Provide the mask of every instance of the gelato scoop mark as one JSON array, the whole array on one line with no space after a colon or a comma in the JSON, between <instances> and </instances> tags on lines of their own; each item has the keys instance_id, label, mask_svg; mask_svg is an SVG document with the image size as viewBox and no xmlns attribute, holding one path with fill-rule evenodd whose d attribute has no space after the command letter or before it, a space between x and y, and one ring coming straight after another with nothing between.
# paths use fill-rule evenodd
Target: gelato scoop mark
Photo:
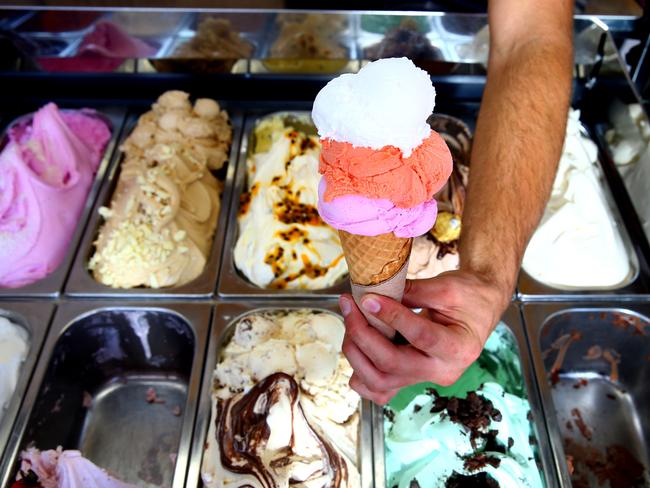
<instances>
[{"instance_id":1,"label":"gelato scoop mark","mask_svg":"<svg viewBox=\"0 0 650 488\"><path fill-rule=\"evenodd\" d=\"M109 127L92 110L61 111L51 102L35 113L31 120L17 124L9 130L9 142L0 155L0 287L16 288L36 282L54 271L62 262L67 252L105 149L111 135Z\"/></svg>"},{"instance_id":2,"label":"gelato scoop mark","mask_svg":"<svg viewBox=\"0 0 650 488\"><path fill-rule=\"evenodd\" d=\"M192 106L188 94L180 91L170 91L161 96L150 111L140 117L137 125L122 147L125 154L119 180L109 208L101 207L100 212L105 220L95 243L96 250L88 265L97 281L109 286L120 288L131 288L141 286L156 288L178 286L191 282L201 274L209 257L220 208L219 196L221 184L210 171L221 168L226 160L232 135L227 115L213 99L198 99Z\"/></svg>"},{"instance_id":3,"label":"gelato scoop mark","mask_svg":"<svg viewBox=\"0 0 650 488\"><path fill-rule=\"evenodd\" d=\"M346 462L328 442L319 435L306 418L299 403L300 388L292 377L283 373L274 373L256 385L247 393L239 394L221 403L218 414L217 438L221 447L221 463L228 470L243 475L250 475L256 479L259 486L271 488L299 483L316 486L343 487L348 477Z\"/></svg>"},{"instance_id":4,"label":"gelato scoop mark","mask_svg":"<svg viewBox=\"0 0 650 488\"><path fill-rule=\"evenodd\" d=\"M317 138L288 126L280 116L264 119L256 128L254 151L247 161L247 179L248 189L240 197L240 206L238 215L239 235L234 251L235 266L255 285L266 288L319 289L331 286L339 280L347 271L338 234L322 220L316 209L319 179L317 170L320 145Z\"/></svg>"},{"instance_id":5,"label":"gelato scoop mark","mask_svg":"<svg viewBox=\"0 0 650 488\"><path fill-rule=\"evenodd\" d=\"M74 450L64 450L60 447L55 450L40 451L34 448L30 448L21 453L21 467L13 487L17 488L27 486L33 486L45 488L136 488L136 485L125 483L120 481L82 456L81 452Z\"/></svg>"},{"instance_id":6,"label":"gelato scoop mark","mask_svg":"<svg viewBox=\"0 0 650 488\"><path fill-rule=\"evenodd\" d=\"M236 324L233 337L221 352L221 360L215 370L212 403L212 416L202 463L201 476L207 488L220 486L285 487L295 484L308 487L360 487L360 477L357 466L359 411L360 397L347 385L353 370L340 352L345 330L342 321L332 314L299 310L290 312L273 312L252 314L243 318Z\"/></svg>"},{"instance_id":7,"label":"gelato scoop mark","mask_svg":"<svg viewBox=\"0 0 650 488\"><path fill-rule=\"evenodd\" d=\"M550 349L544 352L545 357L554 350L556 350L557 354L550 371L549 377L553 386L559 382L559 375L567 353L571 344L582 339L582 334L579 332L574 330L569 334L564 334L554 341Z\"/></svg>"}]
</instances>

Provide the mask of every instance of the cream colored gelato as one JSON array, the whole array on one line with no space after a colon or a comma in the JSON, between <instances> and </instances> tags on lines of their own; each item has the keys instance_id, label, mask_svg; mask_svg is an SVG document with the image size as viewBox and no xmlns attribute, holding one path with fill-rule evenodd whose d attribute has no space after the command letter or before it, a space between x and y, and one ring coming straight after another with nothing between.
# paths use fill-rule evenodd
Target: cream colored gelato
<instances>
[{"instance_id":1,"label":"cream colored gelato","mask_svg":"<svg viewBox=\"0 0 650 488\"><path fill-rule=\"evenodd\" d=\"M457 248L448 249L442 244L436 242L428 236L421 236L414 239L412 246L407 275L407 279L426 279L434 277L444 272L455 270L459 268L459 257Z\"/></svg>"},{"instance_id":2,"label":"cream colored gelato","mask_svg":"<svg viewBox=\"0 0 650 488\"><path fill-rule=\"evenodd\" d=\"M97 281L112 287L127 288L142 286L154 288L177 286L190 282L201 274L209 257L220 208L221 183L209 172L222 167L227 158L232 135L227 115L213 99L198 99L192 106L185 92L171 91L162 95L149 111L140 118L136 127L121 148L125 154L118 183L109 208L101 207L100 212L104 220L95 244L96 250L88 265Z\"/></svg>"},{"instance_id":3,"label":"cream colored gelato","mask_svg":"<svg viewBox=\"0 0 650 488\"><path fill-rule=\"evenodd\" d=\"M583 289L614 288L621 286L630 276L633 271L630 258L624 246L618 226L612 217L611 209L605 197L603 185L597 166L598 154L596 145L582 133L578 111L572 110L569 115L567 130L563 151L551 196L541 223L530 241L523 260L523 269L533 278L552 287Z\"/></svg>"},{"instance_id":4,"label":"cream colored gelato","mask_svg":"<svg viewBox=\"0 0 650 488\"><path fill-rule=\"evenodd\" d=\"M333 285L348 272L337 232L322 221L317 210L319 176L318 172L320 145L317 137L308 135L291 127L286 127L279 116L262 121L256 129L255 135L256 145L247 161L247 191L241 195L238 219L239 234L234 251L235 266L254 284L263 288L281 288L322 289Z\"/></svg>"},{"instance_id":5,"label":"cream colored gelato","mask_svg":"<svg viewBox=\"0 0 650 488\"><path fill-rule=\"evenodd\" d=\"M4 412L8 405L16 388L21 367L28 353L29 347L29 338L26 330L22 327L15 324L6 318L0 316L0 421L2 420Z\"/></svg>"},{"instance_id":6,"label":"cream colored gelato","mask_svg":"<svg viewBox=\"0 0 650 488\"><path fill-rule=\"evenodd\" d=\"M236 486L248 483L252 486L289 486L289 480L306 487L337 486L361 486L357 466L359 413L360 397L347 385L353 370L340 352L345 330L341 319L332 314L301 310L290 312L272 312L249 315L236 324L233 338L222 351L221 359L214 373L214 383L212 416L201 469L202 479L207 487ZM237 472L233 471L231 464L237 465Z\"/></svg>"},{"instance_id":7,"label":"cream colored gelato","mask_svg":"<svg viewBox=\"0 0 650 488\"><path fill-rule=\"evenodd\" d=\"M609 144L612 155L622 177L630 197L643 226L646 235L650 238L650 193L648 189L650 182L650 125L648 118L640 104L624 105L620 103L614 103L610 111L610 117L614 127L606 133L606 138Z\"/></svg>"}]
</instances>

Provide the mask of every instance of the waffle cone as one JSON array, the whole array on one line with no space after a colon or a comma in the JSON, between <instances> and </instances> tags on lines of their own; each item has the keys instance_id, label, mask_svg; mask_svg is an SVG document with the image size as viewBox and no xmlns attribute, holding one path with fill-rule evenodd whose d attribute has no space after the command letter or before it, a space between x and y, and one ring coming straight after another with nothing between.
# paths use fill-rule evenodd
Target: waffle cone
<instances>
[{"instance_id":1,"label":"waffle cone","mask_svg":"<svg viewBox=\"0 0 650 488\"><path fill-rule=\"evenodd\" d=\"M383 282L394 276L402 267L409 257L413 238L403 238L397 237L392 233L383 234L371 237L352 234L339 229L339 233L352 282L358 285L375 285Z\"/></svg>"}]
</instances>

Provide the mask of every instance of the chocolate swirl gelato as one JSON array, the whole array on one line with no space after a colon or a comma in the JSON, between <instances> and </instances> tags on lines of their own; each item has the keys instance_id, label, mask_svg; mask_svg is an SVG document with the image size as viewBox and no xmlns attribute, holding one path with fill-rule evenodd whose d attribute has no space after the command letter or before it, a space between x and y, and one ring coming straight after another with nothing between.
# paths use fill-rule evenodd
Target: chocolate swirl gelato
<instances>
[{"instance_id":1,"label":"chocolate swirl gelato","mask_svg":"<svg viewBox=\"0 0 650 488\"><path fill-rule=\"evenodd\" d=\"M274 373L259 383L248 392L220 402L216 422L221 465L232 472L241 475L243 481L250 476L256 480L255 486L272 488L292 484L335 487L347 486L348 476L347 462L317 429L310 424L299 402L300 391L297 382L290 376L283 373Z\"/></svg>"},{"instance_id":2,"label":"chocolate swirl gelato","mask_svg":"<svg viewBox=\"0 0 650 488\"><path fill-rule=\"evenodd\" d=\"M231 340L221 349L219 362L214 373L211 419L202 462L201 477L206 488L226 487L277 488L321 488L326 487L357 488L361 486L360 474L357 466L360 397L348 386L352 369L340 351L345 328L340 318L330 313L306 310L256 312L241 318L237 323Z\"/></svg>"}]
</instances>

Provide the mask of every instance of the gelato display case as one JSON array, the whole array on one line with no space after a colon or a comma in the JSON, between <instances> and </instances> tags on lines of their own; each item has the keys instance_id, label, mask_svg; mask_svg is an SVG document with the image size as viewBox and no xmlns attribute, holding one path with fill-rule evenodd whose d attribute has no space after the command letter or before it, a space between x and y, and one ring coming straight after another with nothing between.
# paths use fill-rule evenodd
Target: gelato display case
<instances>
[{"instance_id":1,"label":"gelato display case","mask_svg":"<svg viewBox=\"0 0 650 488\"><path fill-rule=\"evenodd\" d=\"M573 91L563 152L549 205L527 251L512 302L482 354L454 386L419 385L401 390L385 409L361 399L347 386L352 371L342 353L343 327L336 298L352 289L339 235L318 212L321 143L310 114L316 94L336 75L356 72L376 59L406 56L428 74L436 90L436 108L427 122L442 137L452 157L451 179L435 196L439 218L431 229L414 238L407 278L426 279L457 268L473 137L486 78L489 33L486 15L413 12L207 9L0 9L0 340L0 488L13 488L15 479L28 480L38 460L112 476L120 485L145 487L282 486L313 476L319 486L398 488L493 483L503 486L583 487L607 478L611 486L647 486L649 479L647 392L650 283L649 128L647 114L607 26L635 26L635 19L576 16ZM609 457L626 466L625 478L612 477ZM60 169L41 172L44 160Z\"/></svg>"}]
</instances>

